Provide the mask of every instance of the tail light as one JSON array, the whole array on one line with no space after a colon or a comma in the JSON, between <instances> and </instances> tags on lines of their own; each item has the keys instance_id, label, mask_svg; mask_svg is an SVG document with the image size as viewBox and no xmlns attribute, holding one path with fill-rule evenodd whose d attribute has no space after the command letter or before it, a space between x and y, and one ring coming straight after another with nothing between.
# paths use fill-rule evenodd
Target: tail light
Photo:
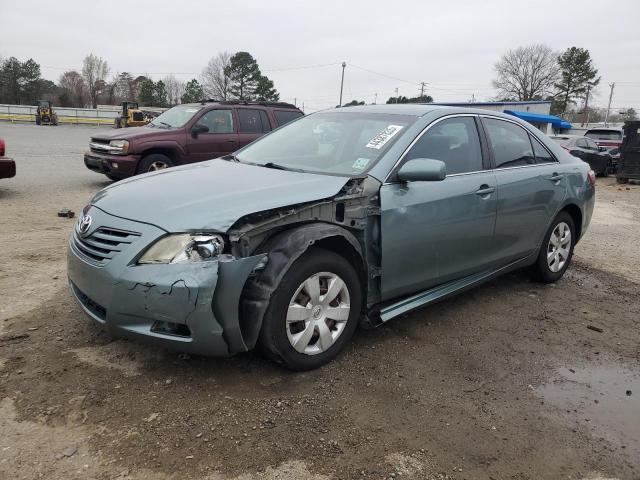
<instances>
[{"instance_id":1,"label":"tail light","mask_svg":"<svg viewBox=\"0 0 640 480\"><path fill-rule=\"evenodd\" d=\"M3 157L5 154L5 144L3 140L1 138L0 141L0 157Z\"/></svg>"},{"instance_id":2,"label":"tail light","mask_svg":"<svg viewBox=\"0 0 640 480\"><path fill-rule=\"evenodd\" d=\"M588 173L588 181L591 187L595 186L596 182L596 175L594 171L593 170L589 170Z\"/></svg>"}]
</instances>

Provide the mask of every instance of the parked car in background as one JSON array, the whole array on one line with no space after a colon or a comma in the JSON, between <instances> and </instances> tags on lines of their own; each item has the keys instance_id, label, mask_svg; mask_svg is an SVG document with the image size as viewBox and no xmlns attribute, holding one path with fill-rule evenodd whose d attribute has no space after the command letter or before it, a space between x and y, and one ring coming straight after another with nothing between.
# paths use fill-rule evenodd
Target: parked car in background
<instances>
[{"instance_id":1,"label":"parked car in background","mask_svg":"<svg viewBox=\"0 0 640 480\"><path fill-rule=\"evenodd\" d=\"M611 164L610 173L615 173L618 164L620 160L620 147L616 147L605 150L607 154L609 154L611 158Z\"/></svg>"},{"instance_id":2,"label":"parked car in background","mask_svg":"<svg viewBox=\"0 0 640 480\"><path fill-rule=\"evenodd\" d=\"M595 141L588 137L575 135L557 135L550 137L554 140L565 150L574 156L579 158L588 163L598 176L607 176L612 167L612 160L609 154L600 150Z\"/></svg>"},{"instance_id":3,"label":"parked car in background","mask_svg":"<svg viewBox=\"0 0 640 480\"><path fill-rule=\"evenodd\" d=\"M102 189L85 208L69 241L68 270L71 291L87 315L116 333L197 354L227 355L260 347L270 358L294 370L307 370L328 363L345 347L359 324L370 328L515 269L529 266L541 282L557 282L570 264L574 247L584 234L591 219L595 196L595 177L588 164L566 152L531 125L504 113L430 105L391 104L342 108L308 115L221 159L148 174Z\"/></svg>"},{"instance_id":4,"label":"parked car in background","mask_svg":"<svg viewBox=\"0 0 640 480\"><path fill-rule=\"evenodd\" d=\"M621 129L609 128L593 128L586 131L584 135L585 136L595 141L598 147L605 150L615 147L620 147L623 135Z\"/></svg>"},{"instance_id":5,"label":"parked car in background","mask_svg":"<svg viewBox=\"0 0 640 480\"><path fill-rule=\"evenodd\" d=\"M10 158L5 157L5 151L6 147L3 139L0 139L0 178L10 178L15 176L16 172L16 168L14 160Z\"/></svg>"},{"instance_id":6,"label":"parked car in background","mask_svg":"<svg viewBox=\"0 0 640 480\"><path fill-rule=\"evenodd\" d=\"M228 154L248 144L272 130L304 115L302 111L290 104L275 102L259 102L255 103L235 101L219 102L206 101L201 103L179 105L166 111L145 126L104 132L91 136L90 151L84 154L84 161L87 168L106 175L111 179L116 180L139 174L175 166L212 159Z\"/></svg>"}]
</instances>

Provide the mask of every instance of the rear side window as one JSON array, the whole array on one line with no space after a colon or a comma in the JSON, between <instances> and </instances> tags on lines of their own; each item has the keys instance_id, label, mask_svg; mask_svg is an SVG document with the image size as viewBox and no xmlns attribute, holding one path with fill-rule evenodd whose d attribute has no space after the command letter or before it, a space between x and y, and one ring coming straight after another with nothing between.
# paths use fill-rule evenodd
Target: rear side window
<instances>
[{"instance_id":1,"label":"rear side window","mask_svg":"<svg viewBox=\"0 0 640 480\"><path fill-rule=\"evenodd\" d=\"M492 148L495 161L495 168L505 168L535 164L535 159L528 133L521 127L511 122L488 118L484 118L483 122L488 135L490 144Z\"/></svg>"},{"instance_id":2,"label":"rear side window","mask_svg":"<svg viewBox=\"0 0 640 480\"><path fill-rule=\"evenodd\" d=\"M474 119L470 117L460 117L456 118L450 118L439 122L433 126L420 138L406 155L405 160L421 158L440 160L446 164L446 171L447 175L480 171L483 170L481 149L477 130Z\"/></svg>"},{"instance_id":3,"label":"rear side window","mask_svg":"<svg viewBox=\"0 0 640 480\"><path fill-rule=\"evenodd\" d=\"M270 126L267 118L265 112L255 109L239 109L237 110L239 121L239 133L261 133L270 131ZM263 119L267 122L266 123L262 121Z\"/></svg>"},{"instance_id":4,"label":"rear side window","mask_svg":"<svg viewBox=\"0 0 640 480\"><path fill-rule=\"evenodd\" d=\"M594 141L589 138L586 138L587 149L588 148L592 150L598 150L598 146L597 145Z\"/></svg>"},{"instance_id":5,"label":"rear side window","mask_svg":"<svg viewBox=\"0 0 640 480\"><path fill-rule=\"evenodd\" d=\"M582 138L577 140L576 141L576 146L580 147L581 148L588 148L588 145L586 139Z\"/></svg>"},{"instance_id":6,"label":"rear side window","mask_svg":"<svg viewBox=\"0 0 640 480\"><path fill-rule=\"evenodd\" d=\"M273 112L277 122L279 126L281 126L304 115L298 111L294 111L288 110L290 111L280 110L274 110Z\"/></svg>"},{"instance_id":7,"label":"rear side window","mask_svg":"<svg viewBox=\"0 0 640 480\"><path fill-rule=\"evenodd\" d=\"M547 163L552 163L556 161L554 158L543 146L535 137L531 136L531 140L535 157L536 164Z\"/></svg>"},{"instance_id":8,"label":"rear side window","mask_svg":"<svg viewBox=\"0 0 640 480\"><path fill-rule=\"evenodd\" d=\"M601 130L593 129L586 132L585 136L593 139L608 140L622 140L622 132L613 130Z\"/></svg>"}]
</instances>

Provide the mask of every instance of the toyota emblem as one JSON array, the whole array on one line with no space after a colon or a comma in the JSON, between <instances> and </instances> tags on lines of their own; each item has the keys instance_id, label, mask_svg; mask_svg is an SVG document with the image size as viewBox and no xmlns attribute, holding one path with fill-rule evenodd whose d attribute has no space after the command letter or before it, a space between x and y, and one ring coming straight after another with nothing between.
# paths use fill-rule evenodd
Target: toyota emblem
<instances>
[{"instance_id":1,"label":"toyota emblem","mask_svg":"<svg viewBox=\"0 0 640 480\"><path fill-rule=\"evenodd\" d=\"M84 215L79 219L78 224L78 231L82 234L86 234L88 231L91 225L92 221L92 219L90 215Z\"/></svg>"}]
</instances>

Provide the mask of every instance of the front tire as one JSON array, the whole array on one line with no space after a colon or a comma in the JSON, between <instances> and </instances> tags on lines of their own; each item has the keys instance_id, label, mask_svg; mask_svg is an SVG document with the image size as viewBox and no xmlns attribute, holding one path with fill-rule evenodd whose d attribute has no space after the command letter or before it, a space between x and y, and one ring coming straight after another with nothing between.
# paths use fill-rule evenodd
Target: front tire
<instances>
[{"instance_id":1,"label":"front tire","mask_svg":"<svg viewBox=\"0 0 640 480\"><path fill-rule=\"evenodd\" d=\"M156 154L150 154L144 157L141 161L138 167L138 173L144 173L151 172L168 168L173 167L174 165L173 161L167 156L163 154Z\"/></svg>"},{"instance_id":2,"label":"front tire","mask_svg":"<svg viewBox=\"0 0 640 480\"><path fill-rule=\"evenodd\" d=\"M563 276L571 261L576 239L575 226L572 217L564 211L559 213L551 224L544 238L536 263L533 267L534 273L538 280L545 283L552 283L557 281Z\"/></svg>"},{"instance_id":3,"label":"front tire","mask_svg":"<svg viewBox=\"0 0 640 480\"><path fill-rule=\"evenodd\" d=\"M302 371L314 369L326 364L339 355L353 335L357 326L362 306L362 296L360 280L353 266L342 257L330 251L315 248L308 251L295 261L282 279L275 291L265 314L258 342L260 348L268 357L291 370Z\"/></svg>"}]
</instances>

